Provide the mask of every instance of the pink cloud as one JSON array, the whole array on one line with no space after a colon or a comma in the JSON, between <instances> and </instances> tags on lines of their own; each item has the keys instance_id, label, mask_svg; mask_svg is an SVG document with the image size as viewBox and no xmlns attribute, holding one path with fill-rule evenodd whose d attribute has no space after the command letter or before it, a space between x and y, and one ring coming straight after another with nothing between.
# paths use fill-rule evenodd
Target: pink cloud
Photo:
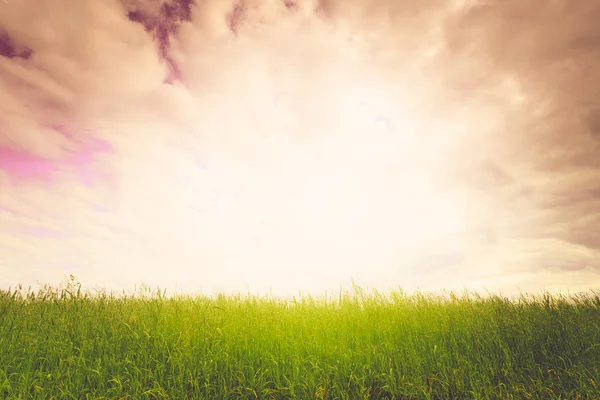
<instances>
[{"instance_id":1,"label":"pink cloud","mask_svg":"<svg viewBox=\"0 0 600 400\"><path fill-rule=\"evenodd\" d=\"M113 150L112 146L107 142L102 140L92 139L82 143L80 148L73 154L69 158L67 162L68 164L76 166L81 166L92 163L94 161L95 155L103 153L109 153Z\"/></svg>"},{"instance_id":2,"label":"pink cloud","mask_svg":"<svg viewBox=\"0 0 600 400\"><path fill-rule=\"evenodd\" d=\"M107 175L103 172L92 168L94 162L97 155L111 153L113 149L112 145L106 141L105 141L92 138L82 142L77 151L71 154L69 158L65 160L65 164L77 170L77 175L81 178L82 182L85 186L90 187L97 183L107 179Z\"/></svg>"},{"instance_id":3,"label":"pink cloud","mask_svg":"<svg viewBox=\"0 0 600 400\"><path fill-rule=\"evenodd\" d=\"M8 147L0 146L0 168L8 172L8 174L20 179L40 179L48 181L51 179L52 173L56 168L56 163L46 158L32 154L26 151L13 149Z\"/></svg>"},{"instance_id":4,"label":"pink cloud","mask_svg":"<svg viewBox=\"0 0 600 400\"><path fill-rule=\"evenodd\" d=\"M51 181L55 171L59 169L71 171L80 177L83 185L90 186L107 178L106 174L92 167L98 154L107 154L112 152L113 148L109 142L91 137L78 138L73 135L70 129L61 127L55 129L75 143L75 150L71 150L58 160L53 160L33 154L24 150L19 150L4 146L0 146L0 168L18 180L26 181L31 180Z\"/></svg>"}]
</instances>

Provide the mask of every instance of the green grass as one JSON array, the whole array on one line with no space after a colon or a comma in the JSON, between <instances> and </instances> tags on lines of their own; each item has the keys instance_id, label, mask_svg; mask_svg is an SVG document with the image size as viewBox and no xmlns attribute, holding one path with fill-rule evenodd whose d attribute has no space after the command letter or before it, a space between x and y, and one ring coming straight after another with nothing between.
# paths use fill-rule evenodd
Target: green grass
<instances>
[{"instance_id":1,"label":"green grass","mask_svg":"<svg viewBox=\"0 0 600 400\"><path fill-rule=\"evenodd\" d=\"M74 280L61 290L46 287L38 291L7 290L0 292L0 399L398 399L600 399L600 296L594 293L568 297L522 296L514 302L499 296L484 297L466 292L459 297L418 294L364 292L358 288L334 298L299 297L292 301L264 296L221 295L214 297L168 297L162 292L118 296L101 293L82 293Z\"/></svg>"}]
</instances>

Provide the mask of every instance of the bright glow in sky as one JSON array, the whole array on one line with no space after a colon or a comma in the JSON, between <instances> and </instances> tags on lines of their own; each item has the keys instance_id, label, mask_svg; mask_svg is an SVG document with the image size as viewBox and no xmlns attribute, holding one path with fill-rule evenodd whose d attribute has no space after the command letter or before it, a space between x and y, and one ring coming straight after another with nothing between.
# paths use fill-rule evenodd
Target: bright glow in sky
<instances>
[{"instance_id":1,"label":"bright glow in sky","mask_svg":"<svg viewBox=\"0 0 600 400\"><path fill-rule=\"evenodd\" d=\"M444 1L241 0L148 0L10 0L0 3L0 282L3 287L17 284L58 283L67 274L75 274L85 286L117 290L141 284L189 292L242 291L296 294L299 290L320 293L355 283L380 290L401 287L406 291L468 288L480 291L581 291L600 287L600 70L596 67L600 54L600 3L560 0L541 5L522 0Z\"/></svg>"}]
</instances>

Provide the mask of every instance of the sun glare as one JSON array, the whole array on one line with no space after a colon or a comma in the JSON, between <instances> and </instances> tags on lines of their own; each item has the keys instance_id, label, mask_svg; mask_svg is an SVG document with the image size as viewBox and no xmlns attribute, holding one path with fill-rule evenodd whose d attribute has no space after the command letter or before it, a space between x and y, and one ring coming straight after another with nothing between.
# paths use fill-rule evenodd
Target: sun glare
<instances>
[{"instance_id":1,"label":"sun glare","mask_svg":"<svg viewBox=\"0 0 600 400\"><path fill-rule=\"evenodd\" d=\"M217 166L196 170L182 188L182 196L190 207L203 214L202 224L187 234L193 236L203 232L212 232L210 242L219 247L219 237L236 249L236 255L224 255L226 261L259 265L270 271L281 265L304 270L318 264L320 273L338 280L346 278L355 269L373 263L389 268L392 256L397 264L398 254L404 252L409 256L418 252L425 254L443 249L454 250L465 247L460 236L468 227L467 205L464 198L445 192L439 186L438 169L444 165L443 154L445 146L426 146L422 134L428 128L417 118L418 114L404 102L392 98L384 85L358 85L340 91L323 104L330 119L316 140L307 142L279 141L277 131L297 119L293 105L298 103L297 99L278 96L273 101L273 132L262 132L276 142L262 142L264 146L276 146L279 155L270 165L267 178L263 169L254 169L240 161L239 165ZM432 138L450 145L452 129L435 133ZM435 163L430 162L436 151L440 152ZM303 121L310 127L313 121ZM410 267L407 261L398 263Z\"/></svg>"}]
</instances>

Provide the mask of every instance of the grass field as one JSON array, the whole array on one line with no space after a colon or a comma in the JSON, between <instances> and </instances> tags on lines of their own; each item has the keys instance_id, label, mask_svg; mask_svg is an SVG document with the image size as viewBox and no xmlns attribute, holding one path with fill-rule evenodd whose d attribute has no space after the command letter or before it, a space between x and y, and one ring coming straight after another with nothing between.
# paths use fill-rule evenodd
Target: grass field
<instances>
[{"instance_id":1,"label":"grass field","mask_svg":"<svg viewBox=\"0 0 600 400\"><path fill-rule=\"evenodd\" d=\"M7 290L0 292L0 399L418 399L600 399L600 296L594 292L567 297L547 295L523 296L512 302L500 296L485 297L465 292L459 296L407 295L400 291L384 294L354 289L334 298L301 297L291 300L245 295L221 295L214 297L168 297L160 292L121 296L83 293L74 281L61 289L45 288L37 291Z\"/></svg>"}]
</instances>

